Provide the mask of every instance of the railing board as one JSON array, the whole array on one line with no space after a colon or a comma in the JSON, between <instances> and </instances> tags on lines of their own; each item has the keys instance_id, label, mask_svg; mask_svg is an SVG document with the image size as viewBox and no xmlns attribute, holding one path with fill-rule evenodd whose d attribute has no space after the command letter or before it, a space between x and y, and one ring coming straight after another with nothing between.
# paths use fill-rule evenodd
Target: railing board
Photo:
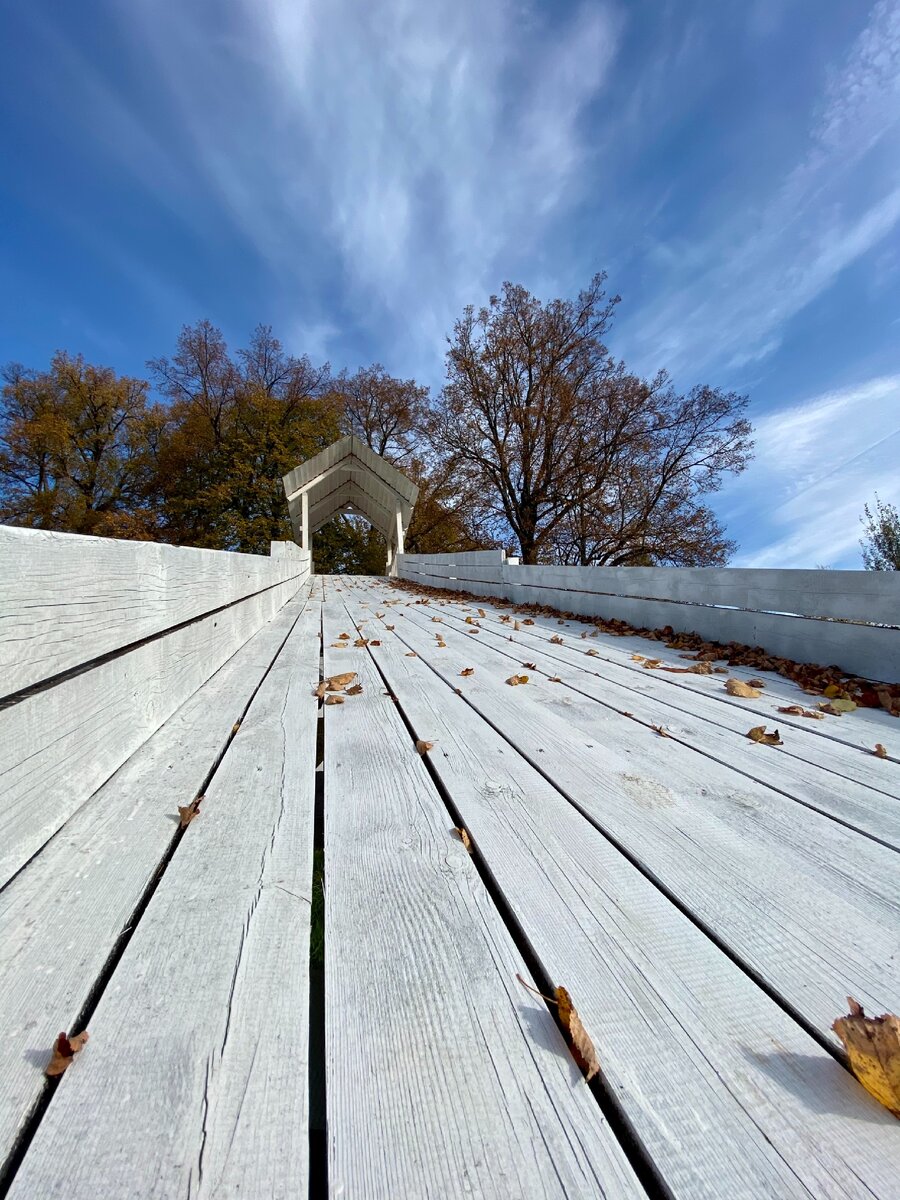
<instances>
[{"instance_id":1,"label":"railing board","mask_svg":"<svg viewBox=\"0 0 900 1200\"><path fill-rule=\"evenodd\" d=\"M174 631L0 710L0 817L4 835L0 851L0 887L53 835L89 796L208 679L299 590L297 583L290 581L240 601L224 610Z\"/></svg>"},{"instance_id":2,"label":"railing board","mask_svg":"<svg viewBox=\"0 0 900 1200\"><path fill-rule=\"evenodd\" d=\"M95 1200L99 1196L285 1197L305 1195L308 1187L308 948L311 893L316 711L310 696L318 676L318 614L312 606L301 618L258 693L207 792L199 817L187 828L90 1021L90 1043L62 1079L9 1192L15 1199L61 1193L69 1200Z\"/></svg>"},{"instance_id":3,"label":"railing board","mask_svg":"<svg viewBox=\"0 0 900 1200\"><path fill-rule=\"evenodd\" d=\"M309 555L301 552L271 557L0 526L0 699L94 659L295 577L299 583L309 574Z\"/></svg>"},{"instance_id":4,"label":"railing board","mask_svg":"<svg viewBox=\"0 0 900 1200\"><path fill-rule=\"evenodd\" d=\"M46 1054L60 1028L71 1030L111 952L172 842L179 805L187 805L200 791L259 684L304 606L297 598L259 631L148 740L59 832L0 895L0 1025L5 1033L0 1045L0 1162L6 1158L26 1117L42 1090L44 1078L34 1058Z\"/></svg>"},{"instance_id":5,"label":"railing board","mask_svg":"<svg viewBox=\"0 0 900 1200\"><path fill-rule=\"evenodd\" d=\"M509 660L478 637L460 633L447 622L431 625L427 608L394 608L398 634L464 692L469 702L618 842L798 1013L827 1038L847 994L867 993L864 1007L888 1012L900 987L900 967L894 954L900 926L896 852L849 830L765 786L574 692L564 698L589 709L594 733L573 739L572 709L563 703L563 688L533 675L528 685L511 689L503 681L513 673ZM436 651L435 629L442 631L448 649ZM476 666L473 678L457 678L461 668Z\"/></svg>"},{"instance_id":6,"label":"railing board","mask_svg":"<svg viewBox=\"0 0 900 1200\"><path fill-rule=\"evenodd\" d=\"M357 670L365 691L325 710L326 1054L330 1192L355 1198L463 1198L636 1197L642 1193L587 1087L583 1083L545 1006L516 982L515 973L526 971L462 844L453 835L449 817L365 650L330 648L341 632L353 632L336 588L327 590L324 637L326 674Z\"/></svg>"},{"instance_id":7,"label":"railing board","mask_svg":"<svg viewBox=\"0 0 900 1200\"><path fill-rule=\"evenodd\" d=\"M551 980L568 987L597 1048L604 1079L660 1175L665 1193L676 1198L761 1197L889 1197L900 1161L893 1120L869 1098L843 1068L696 927L467 703L478 676L459 679L453 652L422 647L417 658L406 657L407 626L394 608L385 619L397 632L378 632L383 644L372 651L416 736L434 742L430 758L494 879ZM380 628L370 617L385 598L380 589L367 586L346 595L354 617L364 614L373 633ZM517 720L521 687L502 705ZM491 710L495 718L502 704L496 697ZM461 684L466 698L452 693Z\"/></svg>"}]
</instances>

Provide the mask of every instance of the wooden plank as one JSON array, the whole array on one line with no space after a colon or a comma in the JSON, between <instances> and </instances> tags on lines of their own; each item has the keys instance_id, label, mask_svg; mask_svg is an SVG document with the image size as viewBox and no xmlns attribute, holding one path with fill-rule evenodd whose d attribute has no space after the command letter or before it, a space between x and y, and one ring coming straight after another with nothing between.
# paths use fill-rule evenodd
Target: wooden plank
<instances>
[{"instance_id":1,"label":"wooden plank","mask_svg":"<svg viewBox=\"0 0 900 1200\"><path fill-rule=\"evenodd\" d=\"M126 927L176 834L178 805L188 805L201 791L259 684L303 608L303 599L294 599L259 632L152 736L59 832L0 895L0 1027L5 1031L0 1046L0 1162L6 1158L44 1084L42 1069L51 1040L62 1027L71 1030L120 935Z\"/></svg>"},{"instance_id":2,"label":"wooden plank","mask_svg":"<svg viewBox=\"0 0 900 1200\"><path fill-rule=\"evenodd\" d=\"M530 684L512 689L502 682L511 675L510 661L477 637L460 633L447 622L431 626L426 612L412 608L394 608L390 619L411 649L426 657L445 680L462 689L468 701L627 852L750 969L825 1038L834 1039L829 1027L848 996L867 992L866 1008L890 1012L900 985L900 965L895 954L900 926L896 852L866 838L750 779L614 711L530 673ZM579 711L590 712L590 736L579 730ZM438 651L433 630L441 629L448 648ZM468 665L477 668L473 677L461 678L459 672Z\"/></svg>"},{"instance_id":3,"label":"wooden plank","mask_svg":"<svg viewBox=\"0 0 900 1200\"><path fill-rule=\"evenodd\" d=\"M675 1197L886 1197L892 1196L900 1159L895 1123L826 1051L765 994L478 715L465 698L454 696L455 677L443 688L423 657L408 658L399 635L386 633L373 653L416 736L435 743L429 758L550 980L568 987L598 1051L603 1078L661 1177L665 1194ZM355 617L382 600L364 610L348 596Z\"/></svg>"},{"instance_id":4,"label":"wooden plank","mask_svg":"<svg viewBox=\"0 0 900 1200\"><path fill-rule=\"evenodd\" d=\"M515 982L516 971L526 971L463 846L453 835L450 820L364 649L331 649L349 622L337 588L328 590L324 638L326 674L357 670L365 690L339 706L325 706L326 1055L330 1193L355 1198L463 1198L635 1197L641 1193L589 1090L583 1085L545 1005Z\"/></svg>"},{"instance_id":5,"label":"wooden plank","mask_svg":"<svg viewBox=\"0 0 900 1200\"><path fill-rule=\"evenodd\" d=\"M720 568L529 566L506 570L506 580L534 589L581 592L709 606L726 606L752 611L897 625L900 621L900 580L884 572L741 568Z\"/></svg>"},{"instance_id":6,"label":"wooden plank","mask_svg":"<svg viewBox=\"0 0 900 1200\"><path fill-rule=\"evenodd\" d=\"M96 1200L97 1196L288 1197L306 1195L308 1184L308 944L311 891L316 712L310 695L318 678L318 614L313 606L304 613L257 694L207 793L199 817L189 825L90 1020L91 1042L60 1083L9 1193L16 1198L64 1194L68 1200Z\"/></svg>"},{"instance_id":7,"label":"wooden plank","mask_svg":"<svg viewBox=\"0 0 900 1200\"><path fill-rule=\"evenodd\" d=\"M781 726L781 716L770 702L767 711L751 716L718 700L728 698L721 676L697 677L709 689L706 695L668 687L664 673L644 670L630 662L628 669L604 658L604 639L571 639L564 645L551 643L550 636L567 638L565 628L534 633L531 626L508 632L508 626L483 620L480 636L509 657L512 664L535 660L539 669L550 677L563 676L568 687L649 725L664 725L668 734L695 750L895 848L900 848L900 807L890 797L900 794L900 775L895 764L819 738L809 720L806 728L782 729L785 745L763 752L745 737L751 725L759 723L759 714L770 727ZM465 616L448 605L437 610L465 631ZM591 658L586 647L599 656Z\"/></svg>"},{"instance_id":8,"label":"wooden plank","mask_svg":"<svg viewBox=\"0 0 900 1200\"><path fill-rule=\"evenodd\" d=\"M486 601L488 617L485 625L507 639L510 633L526 649L539 641L546 653L586 670L600 670L606 678L615 679L662 702L744 734L751 725L763 722L796 730L780 754L794 756L891 796L900 797L900 777L895 766L900 757L900 742L891 753L892 739L900 735L900 721L881 710L861 709L846 717L828 717L821 722L777 712L777 708L792 705L814 706L824 698L807 696L798 686L773 672L753 672L748 669L728 668L727 675L698 676L646 670L632 655L661 659L665 665L683 667L686 663L661 643L635 637L616 638L590 630L590 625L540 616L530 625L511 630L499 620L502 612ZM766 685L759 699L734 698L725 691L724 682L729 676L745 680L761 677ZM880 759L873 754L875 743L887 742L888 759ZM588 647L596 651L598 660L585 659L585 632ZM549 643L551 637L563 637L563 646ZM849 745L863 754L846 752Z\"/></svg>"},{"instance_id":9,"label":"wooden plank","mask_svg":"<svg viewBox=\"0 0 900 1200\"><path fill-rule=\"evenodd\" d=\"M0 711L0 816L4 838L0 849L0 887L49 839L89 796L269 619L298 591L296 581L289 581L256 595L50 687Z\"/></svg>"},{"instance_id":10,"label":"wooden plank","mask_svg":"<svg viewBox=\"0 0 900 1200\"><path fill-rule=\"evenodd\" d=\"M295 577L300 584L309 571L309 559L298 555L262 556L0 526L0 698L181 623Z\"/></svg>"}]
</instances>

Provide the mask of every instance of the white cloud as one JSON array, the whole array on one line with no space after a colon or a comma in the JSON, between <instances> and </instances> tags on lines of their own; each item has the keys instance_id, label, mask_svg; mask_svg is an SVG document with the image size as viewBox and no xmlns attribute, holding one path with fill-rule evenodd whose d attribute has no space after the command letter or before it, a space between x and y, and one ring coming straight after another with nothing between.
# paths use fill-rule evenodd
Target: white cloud
<instances>
[{"instance_id":1,"label":"white cloud","mask_svg":"<svg viewBox=\"0 0 900 1200\"><path fill-rule=\"evenodd\" d=\"M582 126L585 110L601 91L618 44L619 24L610 5L587 1L570 16L544 15L517 0L389 0L373 5L351 0L233 0L214 35L200 4L162 5L156 0L128 6L128 27L149 54L191 145L195 168L263 259L297 298L295 314L314 323L316 295L298 248L314 229L342 276L334 280L364 324L374 314L407 350L407 370L420 358L431 371L451 323L466 302L480 302L530 249L538 248L551 222L580 198L586 147Z\"/></svg>"},{"instance_id":2,"label":"white cloud","mask_svg":"<svg viewBox=\"0 0 900 1200\"><path fill-rule=\"evenodd\" d=\"M787 322L828 287L841 271L884 239L900 220L900 5L894 0L880 0L841 69L833 74L801 159L769 196L756 206L749 201L699 244L679 247L661 273L660 297L630 321L625 333L634 357L693 374L711 364L737 369L776 350Z\"/></svg>"},{"instance_id":3,"label":"white cloud","mask_svg":"<svg viewBox=\"0 0 900 1200\"><path fill-rule=\"evenodd\" d=\"M861 566L858 542L862 531L859 522L865 502L871 502L876 491L884 500L900 504L900 374L872 379L843 390L826 393L762 417L756 424L756 458L746 472L724 488L716 507L744 546L732 565L766 567L813 567L821 564L851 568Z\"/></svg>"}]
</instances>

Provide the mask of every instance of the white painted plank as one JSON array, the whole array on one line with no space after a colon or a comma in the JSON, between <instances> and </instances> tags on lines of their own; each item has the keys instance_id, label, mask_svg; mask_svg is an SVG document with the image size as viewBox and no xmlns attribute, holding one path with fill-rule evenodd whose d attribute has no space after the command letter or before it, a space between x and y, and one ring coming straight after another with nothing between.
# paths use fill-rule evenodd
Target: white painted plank
<instances>
[{"instance_id":1,"label":"white painted plank","mask_svg":"<svg viewBox=\"0 0 900 1200\"><path fill-rule=\"evenodd\" d=\"M199 794L264 675L303 608L303 599L294 599L264 627L145 743L57 834L0 895L0 1027L5 1031L0 1046L0 1162L6 1158L44 1083L42 1071L51 1042L60 1029L72 1028L120 935L126 926L176 834L179 805L187 805Z\"/></svg>"},{"instance_id":2,"label":"white painted plank","mask_svg":"<svg viewBox=\"0 0 900 1200\"><path fill-rule=\"evenodd\" d=\"M830 1056L724 954L451 689L460 680L449 678L443 688L422 657L408 658L398 634L383 633L381 647L372 651L416 736L435 743L429 757L550 980L568 987L597 1049L604 1079L674 1198L857 1197L892 1197L900 1161L895 1123ZM385 598L372 588L347 596L355 617L364 612L372 630L371 608ZM373 605L366 611L355 600L374 593ZM428 653L437 664L445 652Z\"/></svg>"},{"instance_id":3,"label":"white painted plank","mask_svg":"<svg viewBox=\"0 0 900 1200\"><path fill-rule=\"evenodd\" d=\"M854 832L624 716L532 674L528 685L512 689L503 682L512 673L509 661L476 636L461 634L447 622L432 626L425 611L405 607L392 610L391 621L412 649L427 657L446 680L460 686L469 702L649 872L749 967L826 1038L849 993L859 997L866 1008L889 1012L900 989L900 964L895 953L900 931L896 852ZM590 736L580 731L577 716L586 707L590 714ZM448 649L436 650L435 629L442 630ZM475 676L459 678L461 668L476 666Z\"/></svg>"},{"instance_id":4,"label":"white painted plank","mask_svg":"<svg viewBox=\"0 0 900 1200\"><path fill-rule=\"evenodd\" d=\"M784 746L759 748L747 739L747 730L760 719L718 700L727 697L722 676L692 677L706 682L707 695L668 686L666 673L644 670L629 661L629 669L605 657L590 657L587 648L602 656L609 651L604 639L573 639L566 626L552 629L524 626L510 632L506 625L484 619L478 636L511 658L511 666L534 660L547 676L561 676L566 684L598 702L653 726L663 724L669 734L695 750L891 846L900 849L900 806L892 796L900 781L897 765L815 736L815 726L807 719L807 728L782 728ZM465 613L450 606L436 608L445 620L465 631ZM770 702L761 716L770 728L783 725L776 705ZM552 635L566 639L565 646L551 643Z\"/></svg>"},{"instance_id":5,"label":"white painted plank","mask_svg":"<svg viewBox=\"0 0 900 1200\"><path fill-rule=\"evenodd\" d=\"M635 653L662 660L664 665L683 667L688 664L662 643L634 637L616 638L603 634L593 638L591 626L538 615L533 624L510 630L499 619L501 611L488 603L486 625L506 639L511 634L526 649L539 641L546 653L584 669L598 671L669 705L743 733L753 724L765 723L795 730L780 753L820 766L885 794L900 798L900 773L896 770L900 755L900 721L881 710L861 708L845 717L828 716L821 722L777 712L777 708L795 704L814 706L825 698L808 696L798 687L776 673L729 667L727 675L715 674L708 676L648 671L630 657ZM734 698L725 691L725 680L730 677L746 680L758 677L764 680L763 694L757 699ZM877 742L887 745L888 757L882 760L872 753ZM598 653L596 661L584 657L586 644ZM550 637L562 636L564 646L549 645ZM850 746L863 753L847 752Z\"/></svg>"},{"instance_id":6,"label":"white painted plank","mask_svg":"<svg viewBox=\"0 0 900 1200\"><path fill-rule=\"evenodd\" d=\"M295 577L299 585L309 573L309 555L279 553L275 558L262 556L0 526L0 698L183 622Z\"/></svg>"},{"instance_id":7,"label":"white painted plank","mask_svg":"<svg viewBox=\"0 0 900 1200\"><path fill-rule=\"evenodd\" d=\"M523 965L465 850L453 834L448 816L364 649L332 650L349 619L333 608L342 591L328 588L324 642L326 674L357 670L365 690L339 706L326 706L325 763L326 1047L330 1194L364 1200L476 1197L484 1199L637 1196L641 1192L542 1002L529 995L514 978Z\"/></svg>"},{"instance_id":8,"label":"white painted plank","mask_svg":"<svg viewBox=\"0 0 900 1200\"><path fill-rule=\"evenodd\" d=\"M299 589L293 580L256 595L50 687L0 711L0 823L4 832L0 851L0 887L62 826L78 807Z\"/></svg>"},{"instance_id":9,"label":"white painted plank","mask_svg":"<svg viewBox=\"0 0 900 1200\"><path fill-rule=\"evenodd\" d=\"M259 691L206 794L200 815L187 829L90 1021L91 1042L63 1077L11 1188L13 1198L63 1196L68 1200L96 1200L97 1196L291 1198L305 1195L308 1187L308 943L311 896L314 764L316 713L310 694L318 677L318 613L306 610Z\"/></svg>"}]
</instances>

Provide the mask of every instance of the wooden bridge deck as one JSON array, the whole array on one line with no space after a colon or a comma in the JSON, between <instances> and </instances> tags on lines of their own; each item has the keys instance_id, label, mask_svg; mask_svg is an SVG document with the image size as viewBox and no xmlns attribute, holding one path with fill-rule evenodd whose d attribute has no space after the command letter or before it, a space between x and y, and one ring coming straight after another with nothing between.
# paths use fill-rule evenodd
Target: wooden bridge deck
<instances>
[{"instance_id":1,"label":"wooden bridge deck","mask_svg":"<svg viewBox=\"0 0 900 1200\"><path fill-rule=\"evenodd\" d=\"M0 1131L11 1197L270 1197L417 1198L860 1197L900 1197L900 1126L845 1070L831 1025L852 995L874 1014L900 1007L900 723L875 710L817 721L776 711L808 698L774 675L757 700L726 695L723 677L645 671L636 652L682 667L676 653L543 616L514 627L509 606L419 596L372 579L314 577L21 865L0 893ZM600 1076L586 1084L548 1005L516 979L543 991L567 987L600 1059ZM324 845L324 999L309 968L314 843ZM54 1035L86 1022L91 1040L56 1084L42 1077ZM313 698L320 679L353 671L363 690L323 705ZM783 746L753 744L745 734L759 724L780 728ZM202 792L199 816L180 830L177 809Z\"/></svg>"}]
</instances>

